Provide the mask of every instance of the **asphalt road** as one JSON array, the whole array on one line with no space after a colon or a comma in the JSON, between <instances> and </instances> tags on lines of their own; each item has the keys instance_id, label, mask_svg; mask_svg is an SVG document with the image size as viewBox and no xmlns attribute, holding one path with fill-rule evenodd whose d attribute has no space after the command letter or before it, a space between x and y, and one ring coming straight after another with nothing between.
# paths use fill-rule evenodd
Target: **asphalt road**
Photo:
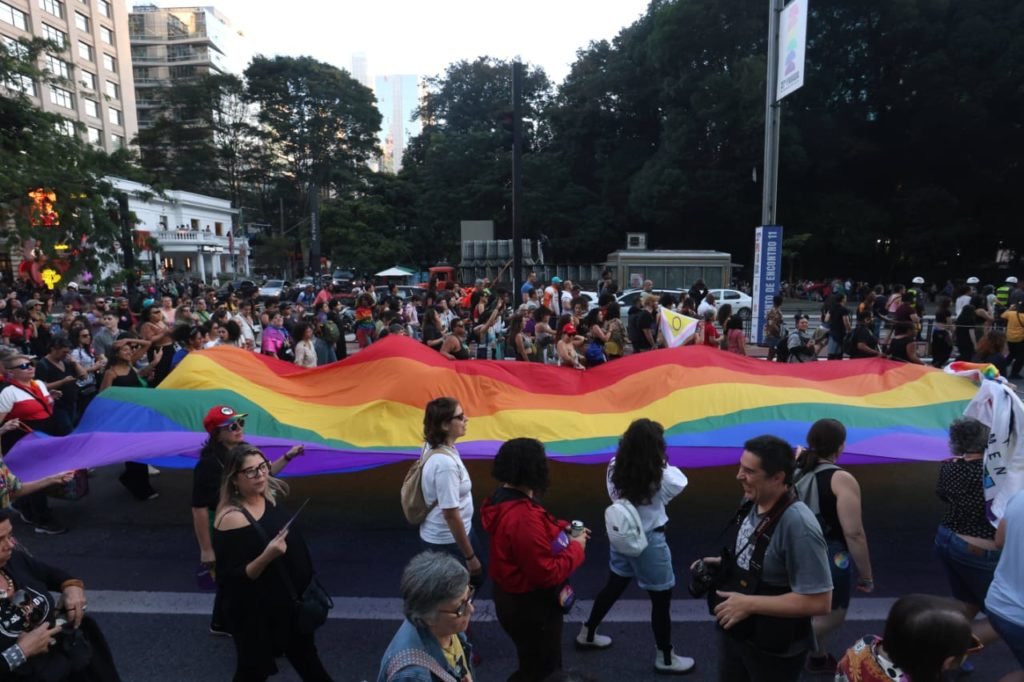
<instances>
[{"instance_id":1,"label":"asphalt road","mask_svg":"<svg viewBox=\"0 0 1024 682\"><path fill-rule=\"evenodd\" d=\"M55 509L72 530L65 536L39 537L19 522L15 529L21 542L42 559L64 567L83 578L91 595L91 610L107 634L126 682L230 680L234 654L230 640L210 636L206 630L210 595L198 591L194 576L198 557L188 509L191 473L166 469L154 482L162 497L151 502L137 502L115 482L119 467L98 470L89 497L76 503L55 502ZM313 499L300 519L321 578L331 594L341 597L329 623L318 633L318 644L328 668L338 681L375 680L380 656L399 623L398 579L405 561L417 551L417 533L404 522L397 500L404 464L344 475L291 480L292 492L286 504L293 507L308 496ZM870 598L855 598L853 616L831 646L837 655L859 635L880 632L888 605L894 597L912 591L947 594L945 579L931 553L931 542L941 509L933 494L936 464L888 464L851 468L864 486L866 522L879 590ZM673 608L677 651L697 658L699 668L688 679L715 680L714 629L701 604L686 596L683 583L689 561L722 545L719 534L740 494L731 468L689 470L690 487L670 508L669 538L680 583ZM632 586L601 631L617 639L610 651L577 653L570 644L588 609L585 603L565 620L565 666L604 681L653 679L653 647L645 595ZM561 518L579 518L600 529L605 500L602 467L555 463L547 506ZM484 659L478 680L505 680L514 667L514 650L492 617L489 588L485 585L472 635ZM588 560L572 581L581 600L593 599L607 575L607 545L598 532L588 548ZM1015 666L1004 644L990 646L975 659L974 680L994 680ZM469 462L477 502L493 489L487 462ZM281 680L297 679L283 661Z\"/></svg>"}]
</instances>

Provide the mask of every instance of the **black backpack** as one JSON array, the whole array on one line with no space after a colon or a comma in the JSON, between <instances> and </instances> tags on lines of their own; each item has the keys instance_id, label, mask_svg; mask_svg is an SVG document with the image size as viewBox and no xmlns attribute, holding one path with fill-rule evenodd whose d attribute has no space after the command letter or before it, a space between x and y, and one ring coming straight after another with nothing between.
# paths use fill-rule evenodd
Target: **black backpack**
<instances>
[{"instance_id":1,"label":"black backpack","mask_svg":"<svg viewBox=\"0 0 1024 682\"><path fill-rule=\"evenodd\" d=\"M812 471L804 472L798 470L794 478L794 490L798 499L808 506L815 515L824 534L827 535L833 530L821 513L817 474L831 470L841 470L839 466L827 461L820 461Z\"/></svg>"}]
</instances>

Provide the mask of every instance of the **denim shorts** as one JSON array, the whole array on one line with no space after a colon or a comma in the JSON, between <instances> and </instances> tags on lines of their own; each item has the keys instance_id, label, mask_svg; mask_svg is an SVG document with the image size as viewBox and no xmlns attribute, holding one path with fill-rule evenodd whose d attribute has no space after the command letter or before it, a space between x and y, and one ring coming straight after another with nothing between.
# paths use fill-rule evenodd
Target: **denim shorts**
<instances>
[{"instance_id":1,"label":"denim shorts","mask_svg":"<svg viewBox=\"0 0 1024 682\"><path fill-rule=\"evenodd\" d=\"M849 551L842 542L831 540L826 543L833 586L832 601L832 610L847 609L851 599L852 561Z\"/></svg>"},{"instance_id":2,"label":"denim shorts","mask_svg":"<svg viewBox=\"0 0 1024 682\"><path fill-rule=\"evenodd\" d=\"M612 572L621 577L636 578L638 586L645 591L663 591L671 589L676 584L670 549L663 531L650 531L646 534L648 541L647 547L639 556L629 557L610 549L609 567Z\"/></svg>"},{"instance_id":3,"label":"denim shorts","mask_svg":"<svg viewBox=\"0 0 1024 682\"><path fill-rule=\"evenodd\" d=\"M1020 665L1024 668L1024 625L1012 622L1001 617L989 611L988 616L990 623L1003 640L1008 646Z\"/></svg>"},{"instance_id":4,"label":"denim shorts","mask_svg":"<svg viewBox=\"0 0 1024 682\"><path fill-rule=\"evenodd\" d=\"M992 550L973 550L969 548L968 543L945 526L939 525L934 542L936 552L947 574L952 594L957 600L983 608L988 589L994 577L994 573L1001 552Z\"/></svg>"}]
</instances>

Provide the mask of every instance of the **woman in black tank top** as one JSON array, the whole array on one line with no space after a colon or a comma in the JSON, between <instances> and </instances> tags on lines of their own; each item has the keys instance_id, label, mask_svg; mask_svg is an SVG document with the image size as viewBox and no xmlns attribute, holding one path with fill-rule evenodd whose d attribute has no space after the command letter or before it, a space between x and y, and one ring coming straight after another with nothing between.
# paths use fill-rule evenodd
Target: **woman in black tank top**
<instances>
[{"instance_id":1,"label":"woman in black tank top","mask_svg":"<svg viewBox=\"0 0 1024 682\"><path fill-rule=\"evenodd\" d=\"M814 480L795 485L802 501L809 504L817 514L827 544L829 564L833 582L832 612L828 615L813 617L812 623L818 648L808 659L807 669L812 672L835 672L837 661L827 650L827 636L838 629L845 619L850 600L852 581L852 564L856 564L859 577L856 586L858 591L869 593L874 589L873 575L867 541L863 526L860 489L855 477L834 464L845 447L846 428L835 419L822 419L813 424L807 435L808 448L799 452L797 482L803 475L813 476ZM817 493L817 508L814 507L814 487Z\"/></svg>"}]
</instances>

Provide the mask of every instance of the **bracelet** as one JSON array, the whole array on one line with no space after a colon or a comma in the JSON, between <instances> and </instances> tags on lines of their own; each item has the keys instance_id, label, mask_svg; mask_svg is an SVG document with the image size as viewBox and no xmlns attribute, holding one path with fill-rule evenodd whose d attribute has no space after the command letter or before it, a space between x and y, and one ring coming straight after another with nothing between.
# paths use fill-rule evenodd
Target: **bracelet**
<instances>
[{"instance_id":1,"label":"bracelet","mask_svg":"<svg viewBox=\"0 0 1024 682\"><path fill-rule=\"evenodd\" d=\"M858 584L866 586L871 585L875 584L874 583L873 579L867 579L861 578L858 580Z\"/></svg>"},{"instance_id":2,"label":"bracelet","mask_svg":"<svg viewBox=\"0 0 1024 682\"><path fill-rule=\"evenodd\" d=\"M465 561L468 562L472 561L472 560L476 559L476 554L474 553L470 555L472 556L466 557L465 556Z\"/></svg>"},{"instance_id":3,"label":"bracelet","mask_svg":"<svg viewBox=\"0 0 1024 682\"><path fill-rule=\"evenodd\" d=\"M288 456L286 453L284 456L284 460L287 462L291 462L294 458L294 456Z\"/></svg>"},{"instance_id":4,"label":"bracelet","mask_svg":"<svg viewBox=\"0 0 1024 682\"><path fill-rule=\"evenodd\" d=\"M15 670L26 662L26 656L18 644L14 644L2 652L2 656L11 671Z\"/></svg>"}]
</instances>

